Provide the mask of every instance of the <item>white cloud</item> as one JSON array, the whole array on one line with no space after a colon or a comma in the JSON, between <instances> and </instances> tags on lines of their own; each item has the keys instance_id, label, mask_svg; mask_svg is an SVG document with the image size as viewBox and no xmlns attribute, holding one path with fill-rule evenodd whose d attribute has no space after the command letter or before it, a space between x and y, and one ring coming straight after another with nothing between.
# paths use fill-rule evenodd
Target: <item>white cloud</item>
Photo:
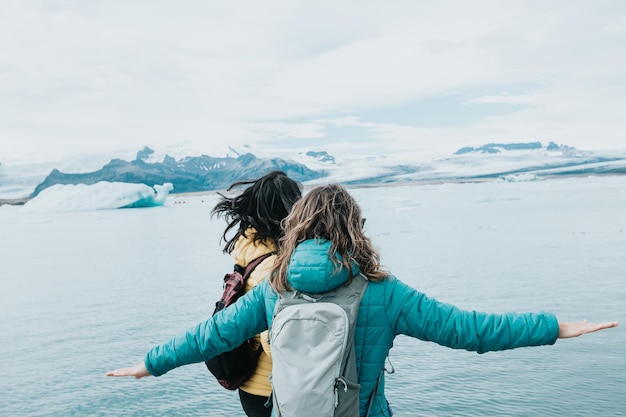
<instances>
[{"instance_id":1,"label":"white cloud","mask_svg":"<svg viewBox=\"0 0 626 417\"><path fill-rule=\"evenodd\" d=\"M302 123L267 122L265 123L260 123L250 124L248 127L251 131L259 133L266 136L270 136L276 139L295 138L303 138L308 139L324 137L324 125L318 122Z\"/></svg>"},{"instance_id":2,"label":"white cloud","mask_svg":"<svg viewBox=\"0 0 626 417\"><path fill-rule=\"evenodd\" d=\"M619 0L571 4L567 1L510 3L482 0L470 3L450 0L438 2L391 1L384 7L364 2L238 2L186 0L177 2L138 0L129 2L85 2L77 0L34 2L10 0L0 3L0 160L59 158L70 153L139 148L145 144L175 149L189 147L205 153L219 152L226 146L283 146L285 138L308 144L321 143L332 145L332 129L343 126L318 121L354 117L363 111L384 114L374 121L361 118L351 123L363 132L362 147L382 152L427 147L444 150L465 142L480 143L493 136L503 141L543 136L588 147L622 145L626 123L620 113L626 97L626 30L626 5ZM471 120L456 124L450 110L439 119L450 119L450 126L426 127L415 121L396 122L390 114L404 111L408 103L458 95L460 104L484 109ZM528 108L503 115L490 109L513 104L533 104Z\"/></svg>"},{"instance_id":3,"label":"white cloud","mask_svg":"<svg viewBox=\"0 0 626 417\"><path fill-rule=\"evenodd\" d=\"M469 104L529 104L533 102L533 97L529 95L516 95L500 94L502 95L488 96L483 96L467 100L466 103Z\"/></svg>"}]
</instances>

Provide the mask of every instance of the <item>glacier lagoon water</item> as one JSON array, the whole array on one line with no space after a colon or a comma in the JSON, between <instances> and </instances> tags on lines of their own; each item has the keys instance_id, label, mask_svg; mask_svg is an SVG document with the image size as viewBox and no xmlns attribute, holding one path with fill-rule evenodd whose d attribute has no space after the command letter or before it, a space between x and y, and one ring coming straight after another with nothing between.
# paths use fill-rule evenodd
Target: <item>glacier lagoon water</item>
<instances>
[{"instance_id":1,"label":"glacier lagoon water","mask_svg":"<svg viewBox=\"0 0 626 417\"><path fill-rule=\"evenodd\" d=\"M383 262L395 275L429 295L464 308L488 311L554 311L561 320L619 320L621 327L544 347L482 354L454 350L400 336L390 354L396 373L387 377L387 394L397 416L625 416L626 404L626 177L603 177L515 183L446 184L352 189L367 218L366 230L382 253ZM132 379L104 377L105 371L139 362L148 348L208 317L220 292L221 277L231 266L229 257L221 253L218 239L224 224L208 216L215 197L171 197L163 208L43 213L26 213L19 207L0 206L0 416L242 416L236 393L221 389L201 364L179 368L159 378Z\"/></svg>"}]
</instances>

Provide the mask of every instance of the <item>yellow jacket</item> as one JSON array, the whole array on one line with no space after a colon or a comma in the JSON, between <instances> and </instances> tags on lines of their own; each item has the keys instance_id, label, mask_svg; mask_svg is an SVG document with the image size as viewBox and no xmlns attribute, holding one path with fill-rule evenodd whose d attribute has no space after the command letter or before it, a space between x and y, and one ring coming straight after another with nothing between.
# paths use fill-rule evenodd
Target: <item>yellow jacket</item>
<instances>
[{"instance_id":1,"label":"yellow jacket","mask_svg":"<svg viewBox=\"0 0 626 417\"><path fill-rule=\"evenodd\" d=\"M265 331L253 339L256 344L261 344L263 351L260 356L257 367L254 373L245 383L240 386L240 389L250 394L270 397L272 389L269 381L269 377L272 367L270 349L268 341L268 332ZM246 232L246 236L241 236L236 243L231 255L235 264L245 267L253 260L269 252L276 252L277 248L273 241L254 242L253 239L257 231L252 228L248 228ZM263 280L268 277L274 266L276 256L272 255L261 262L252 272L246 280L245 287L246 292L253 288Z\"/></svg>"}]
</instances>

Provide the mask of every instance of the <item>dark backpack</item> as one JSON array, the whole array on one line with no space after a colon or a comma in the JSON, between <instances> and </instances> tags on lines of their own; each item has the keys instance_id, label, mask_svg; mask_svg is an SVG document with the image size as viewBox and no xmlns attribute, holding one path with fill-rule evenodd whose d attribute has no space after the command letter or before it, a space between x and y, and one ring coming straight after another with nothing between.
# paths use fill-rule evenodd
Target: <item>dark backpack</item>
<instances>
[{"instance_id":1,"label":"dark backpack","mask_svg":"<svg viewBox=\"0 0 626 417\"><path fill-rule=\"evenodd\" d=\"M262 352L262 347L253 350L248 339L243 344L231 351L223 353L205 362L206 366L224 388L231 390L235 390L242 384L252 375L256 368L259 356ZM221 299L216 304L214 315L219 311L234 303L244 294L245 282L249 275L261 262L275 253L268 253L252 260L245 268L235 264L234 271L225 275L224 280L224 290Z\"/></svg>"}]
</instances>

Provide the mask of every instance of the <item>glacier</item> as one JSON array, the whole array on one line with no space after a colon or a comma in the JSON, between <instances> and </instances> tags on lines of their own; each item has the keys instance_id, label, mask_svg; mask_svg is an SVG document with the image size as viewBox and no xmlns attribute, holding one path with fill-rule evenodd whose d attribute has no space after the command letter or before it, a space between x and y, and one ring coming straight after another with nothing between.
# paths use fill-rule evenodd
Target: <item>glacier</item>
<instances>
[{"instance_id":1,"label":"glacier","mask_svg":"<svg viewBox=\"0 0 626 417\"><path fill-rule=\"evenodd\" d=\"M425 155L406 153L401 156L392 152L382 155L333 155L321 150L305 152L300 148L290 152L281 152L279 158L268 150L262 158L250 153L242 154L232 150L226 157L190 156L175 159L167 154L158 153L146 146L131 160L112 159L103 166L99 164L107 158L101 155L72 164L65 162L60 165L23 163L0 165L0 204L22 204L42 190L56 184L93 184L99 181L140 183L149 184L172 183L176 193L216 191L224 189L236 179L255 178L272 169L281 169L306 186L337 182L352 186L395 185L411 183L504 181L531 181L572 176L607 175L626 175L626 149L600 150L582 150L552 142L545 146L538 142L525 143L491 143L478 147L461 148L456 153L430 154ZM229 167L221 166L228 160ZM99 170L93 170L95 166L101 166ZM73 173L62 173L60 169Z\"/></svg>"}]
</instances>

